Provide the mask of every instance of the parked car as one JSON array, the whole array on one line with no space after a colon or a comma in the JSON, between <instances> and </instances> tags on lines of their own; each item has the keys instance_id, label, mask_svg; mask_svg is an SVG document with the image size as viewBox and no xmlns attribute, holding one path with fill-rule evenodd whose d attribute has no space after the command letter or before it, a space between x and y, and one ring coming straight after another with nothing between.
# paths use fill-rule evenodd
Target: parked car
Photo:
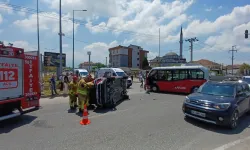
<instances>
[{"instance_id":1,"label":"parked car","mask_svg":"<svg viewBox=\"0 0 250 150\"><path fill-rule=\"evenodd\" d=\"M237 128L238 124L239 118L250 110L250 90L248 85L246 82L234 81L224 81L220 82L212 81L208 81L201 86L197 91L187 96L186 96L182 109L186 117L195 119L209 123L226 126L230 127L232 129Z\"/></svg>"}]
</instances>

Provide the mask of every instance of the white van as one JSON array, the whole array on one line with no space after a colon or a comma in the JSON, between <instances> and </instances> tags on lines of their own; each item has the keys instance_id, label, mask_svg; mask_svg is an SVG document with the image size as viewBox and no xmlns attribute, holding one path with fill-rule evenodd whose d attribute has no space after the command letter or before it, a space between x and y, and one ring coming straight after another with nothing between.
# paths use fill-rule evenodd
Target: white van
<instances>
[{"instance_id":1,"label":"white van","mask_svg":"<svg viewBox=\"0 0 250 150\"><path fill-rule=\"evenodd\" d=\"M108 73L109 74L111 75L109 76L121 76L119 77L127 76L127 75L122 69L118 68L100 68L96 73L95 77L97 78L99 77L103 77L104 75ZM130 77L127 79L127 85L128 89L132 84L132 81Z\"/></svg>"},{"instance_id":2,"label":"white van","mask_svg":"<svg viewBox=\"0 0 250 150\"><path fill-rule=\"evenodd\" d=\"M84 78L89 74L87 70L85 69L74 69L74 74L80 77Z\"/></svg>"}]
</instances>

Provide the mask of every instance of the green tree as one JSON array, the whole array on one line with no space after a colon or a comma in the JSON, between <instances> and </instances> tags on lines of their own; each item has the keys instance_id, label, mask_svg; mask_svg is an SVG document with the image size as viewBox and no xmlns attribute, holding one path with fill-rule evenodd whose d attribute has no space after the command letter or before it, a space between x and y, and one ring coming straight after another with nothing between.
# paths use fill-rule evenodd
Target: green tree
<instances>
[{"instance_id":1,"label":"green tree","mask_svg":"<svg viewBox=\"0 0 250 150\"><path fill-rule=\"evenodd\" d=\"M245 63L243 63L240 67L240 68L239 70L241 74L244 74L244 71L245 69L250 70L250 65Z\"/></svg>"},{"instance_id":2,"label":"green tree","mask_svg":"<svg viewBox=\"0 0 250 150\"><path fill-rule=\"evenodd\" d=\"M148 61L146 57L145 56L142 62L142 67L143 69L148 67L149 65Z\"/></svg>"}]
</instances>

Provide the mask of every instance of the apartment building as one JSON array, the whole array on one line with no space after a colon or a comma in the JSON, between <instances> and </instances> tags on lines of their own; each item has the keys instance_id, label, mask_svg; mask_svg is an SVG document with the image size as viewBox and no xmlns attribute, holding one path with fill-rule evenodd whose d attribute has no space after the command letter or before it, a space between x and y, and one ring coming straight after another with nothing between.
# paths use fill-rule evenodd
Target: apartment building
<instances>
[{"instance_id":1,"label":"apartment building","mask_svg":"<svg viewBox=\"0 0 250 150\"><path fill-rule=\"evenodd\" d=\"M109 49L109 64L113 67L121 67L138 68L142 69L142 62L145 56L146 58L149 51L144 50L139 46L134 45L124 46L119 45L119 46L114 47Z\"/></svg>"}]
</instances>

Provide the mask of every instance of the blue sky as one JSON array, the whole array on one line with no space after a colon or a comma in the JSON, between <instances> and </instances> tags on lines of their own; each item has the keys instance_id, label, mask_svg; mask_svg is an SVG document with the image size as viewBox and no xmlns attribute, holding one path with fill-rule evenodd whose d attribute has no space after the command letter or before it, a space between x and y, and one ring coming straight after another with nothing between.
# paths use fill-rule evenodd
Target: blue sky
<instances>
[{"instance_id":1,"label":"blue sky","mask_svg":"<svg viewBox=\"0 0 250 150\"><path fill-rule=\"evenodd\" d=\"M239 64L245 62L250 64L250 39L244 39L244 29L250 29L250 6L248 0L153 0L91 0L93 1L85 0L62 0L63 32L65 35L63 38L63 52L67 54L67 65L72 66L72 9L87 9L87 12L75 12L76 21L75 28L75 56L76 60L75 65L77 65L81 62L87 61L87 51L92 51L92 61L105 63L105 57L108 57L108 48L119 45L127 46L130 44L138 45L149 51L149 60L158 55L159 39L159 27L161 30L161 56L171 51L179 54L179 34L181 26L183 27L184 38L198 37L199 41L194 43L194 60L207 59L220 63L227 64L231 63L231 55L228 51L236 44L239 51L235 54L235 63ZM36 6L36 0L0 0L0 41L11 42L16 46L25 48L28 51L37 49ZM58 0L39 0L40 20L40 35L41 51L59 52L59 37ZM190 56L189 47L190 43L184 41L184 56L189 62Z\"/></svg>"}]
</instances>

